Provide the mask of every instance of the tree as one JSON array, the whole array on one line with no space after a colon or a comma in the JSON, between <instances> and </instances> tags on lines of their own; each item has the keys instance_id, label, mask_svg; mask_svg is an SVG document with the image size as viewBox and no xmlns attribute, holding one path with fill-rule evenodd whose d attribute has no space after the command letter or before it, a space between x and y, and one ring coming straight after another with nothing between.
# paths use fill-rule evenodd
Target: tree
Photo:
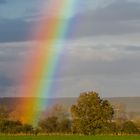
<instances>
[{"instance_id":1,"label":"tree","mask_svg":"<svg viewBox=\"0 0 140 140\"><path fill-rule=\"evenodd\" d=\"M59 121L57 117L53 116L51 117L49 117L39 122L39 124L38 124L42 131L49 133L57 133L55 132L60 133L67 133L71 132L71 121L68 119L63 118L65 119L60 121Z\"/></svg>"},{"instance_id":2,"label":"tree","mask_svg":"<svg viewBox=\"0 0 140 140\"><path fill-rule=\"evenodd\" d=\"M124 122L128 119L127 116L128 118L126 111L126 105L122 103L118 103L120 102L116 103L113 105L114 111L114 120L122 120Z\"/></svg>"},{"instance_id":3,"label":"tree","mask_svg":"<svg viewBox=\"0 0 140 140\"><path fill-rule=\"evenodd\" d=\"M66 109L63 105L59 104L56 104L54 105L48 109L44 111L42 115L42 119L46 118L46 116L49 117L54 117L54 116L58 118L59 121L61 121L68 118L69 116L68 109Z\"/></svg>"},{"instance_id":4,"label":"tree","mask_svg":"<svg viewBox=\"0 0 140 140\"><path fill-rule=\"evenodd\" d=\"M63 105L59 104L56 104L47 110L43 112L43 116L41 120L39 122L39 124L38 124L42 131L48 132L51 133L56 133L54 132L61 133L67 133L71 132L71 124L70 115L69 115L70 113L68 111Z\"/></svg>"},{"instance_id":5,"label":"tree","mask_svg":"<svg viewBox=\"0 0 140 140\"><path fill-rule=\"evenodd\" d=\"M126 121L123 125L123 129L122 129L124 133L129 134L139 134L140 132L136 126L132 121Z\"/></svg>"},{"instance_id":6,"label":"tree","mask_svg":"<svg viewBox=\"0 0 140 140\"><path fill-rule=\"evenodd\" d=\"M8 109L6 107L2 106L0 106L0 120L4 120L8 119L9 115Z\"/></svg>"},{"instance_id":7,"label":"tree","mask_svg":"<svg viewBox=\"0 0 140 140\"><path fill-rule=\"evenodd\" d=\"M59 132L63 133L67 133L71 132L71 121L68 119L65 118L59 122L59 124L58 128Z\"/></svg>"},{"instance_id":8,"label":"tree","mask_svg":"<svg viewBox=\"0 0 140 140\"><path fill-rule=\"evenodd\" d=\"M109 134L118 135L118 131L117 127L116 122L112 122L107 124L103 127L102 128L101 133L104 134Z\"/></svg>"},{"instance_id":9,"label":"tree","mask_svg":"<svg viewBox=\"0 0 140 140\"><path fill-rule=\"evenodd\" d=\"M59 126L58 122L58 118L54 116L55 117L49 117L41 121L40 121L38 125L39 125L39 128L40 126L42 130L49 133L57 132L58 130L58 124Z\"/></svg>"},{"instance_id":10,"label":"tree","mask_svg":"<svg viewBox=\"0 0 140 140\"><path fill-rule=\"evenodd\" d=\"M104 126L111 122L114 112L113 108L112 107L109 102L109 101L101 99L97 93L93 91L91 92L82 93L78 99L76 105L72 105L71 110L71 112L73 120L73 126L72 124L73 132L75 133L79 133L87 135L91 134L95 134L100 132Z\"/></svg>"},{"instance_id":11,"label":"tree","mask_svg":"<svg viewBox=\"0 0 140 140\"><path fill-rule=\"evenodd\" d=\"M135 123L135 124L139 130L140 132L140 118L138 118L134 121Z\"/></svg>"},{"instance_id":12,"label":"tree","mask_svg":"<svg viewBox=\"0 0 140 140\"><path fill-rule=\"evenodd\" d=\"M5 120L1 120L0 123L0 133L10 134L14 134L19 133L22 131L22 123L19 121Z\"/></svg>"},{"instance_id":13,"label":"tree","mask_svg":"<svg viewBox=\"0 0 140 140\"><path fill-rule=\"evenodd\" d=\"M36 127L33 129L33 133L36 137L41 131L40 128Z\"/></svg>"},{"instance_id":14,"label":"tree","mask_svg":"<svg viewBox=\"0 0 140 140\"><path fill-rule=\"evenodd\" d=\"M123 132L123 124L128 120L128 116L126 110L126 105L122 103L118 102L119 103L115 103L113 106L114 110L114 115L113 119L116 124L116 131L117 129L116 134L119 135L117 134L122 134Z\"/></svg>"},{"instance_id":15,"label":"tree","mask_svg":"<svg viewBox=\"0 0 140 140\"><path fill-rule=\"evenodd\" d=\"M24 124L22 127L22 128L23 133L27 134L25 135L33 133L33 129L32 125L28 124Z\"/></svg>"}]
</instances>

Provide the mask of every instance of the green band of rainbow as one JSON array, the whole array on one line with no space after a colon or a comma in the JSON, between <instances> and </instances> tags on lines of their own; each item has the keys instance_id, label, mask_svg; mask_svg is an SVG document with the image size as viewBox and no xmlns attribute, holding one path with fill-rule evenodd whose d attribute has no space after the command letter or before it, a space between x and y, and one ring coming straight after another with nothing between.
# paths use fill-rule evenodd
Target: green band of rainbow
<instances>
[{"instance_id":1,"label":"green band of rainbow","mask_svg":"<svg viewBox=\"0 0 140 140\"><path fill-rule=\"evenodd\" d=\"M39 43L35 43L33 54L27 58L31 60L25 65L27 66L26 73L23 82L25 86L25 88L20 91L24 96L37 97L47 97L52 94L51 92L53 88L53 82L56 71L57 73L59 59L65 47L65 42L67 38L67 33L71 30L72 30L70 26L72 21L75 14L76 8L79 1L80 0L54 0L56 1L51 0L54 2L51 2L49 10L44 10L43 14L54 10L58 14L48 18L47 18L41 22L40 23L37 28L37 32L34 33L38 42ZM23 100L22 103L23 108L22 121L26 123L35 123L39 118L40 114L35 113L38 108L38 110L42 109L47 106L47 100L45 103L41 102L42 101L37 98L33 98L32 101ZM67 17L67 19L60 19L63 17Z\"/></svg>"}]
</instances>

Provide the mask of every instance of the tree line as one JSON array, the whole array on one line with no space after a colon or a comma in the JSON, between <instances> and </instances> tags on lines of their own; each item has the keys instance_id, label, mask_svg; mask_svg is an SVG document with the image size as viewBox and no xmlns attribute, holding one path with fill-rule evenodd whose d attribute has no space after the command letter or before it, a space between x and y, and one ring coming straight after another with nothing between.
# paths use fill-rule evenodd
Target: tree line
<instances>
[{"instance_id":1,"label":"tree line","mask_svg":"<svg viewBox=\"0 0 140 140\"><path fill-rule=\"evenodd\" d=\"M60 133L65 134L63 133L70 134L92 135L107 134L115 135L134 134L140 134L140 126L138 122L137 123L131 120L126 119L117 115L117 117L114 109L110 102L101 98L97 92L91 91L92 92L87 92L81 93L75 104L71 106L70 110L65 109L64 106L58 104L54 106L48 110L42 113L42 117L39 121L36 127L35 127L30 124L24 124L19 120L15 120L10 118L9 115L9 111L4 107L0 107L0 133L3 134L17 134L36 135L40 133L45 134Z\"/></svg>"}]
</instances>

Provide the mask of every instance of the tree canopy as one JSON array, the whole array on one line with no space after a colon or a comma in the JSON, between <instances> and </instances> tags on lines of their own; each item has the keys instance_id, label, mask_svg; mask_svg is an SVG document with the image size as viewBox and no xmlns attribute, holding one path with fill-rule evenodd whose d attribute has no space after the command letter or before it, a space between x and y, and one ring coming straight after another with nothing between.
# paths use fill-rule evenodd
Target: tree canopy
<instances>
[{"instance_id":1,"label":"tree canopy","mask_svg":"<svg viewBox=\"0 0 140 140\"><path fill-rule=\"evenodd\" d=\"M105 127L107 123L111 122L114 112L112 107L109 101L101 99L97 93L93 91L90 92L82 93L81 94L77 101L77 104L72 106L71 109L72 116L73 120L73 132L89 135L91 134L95 134L103 129L103 127Z\"/></svg>"}]
</instances>

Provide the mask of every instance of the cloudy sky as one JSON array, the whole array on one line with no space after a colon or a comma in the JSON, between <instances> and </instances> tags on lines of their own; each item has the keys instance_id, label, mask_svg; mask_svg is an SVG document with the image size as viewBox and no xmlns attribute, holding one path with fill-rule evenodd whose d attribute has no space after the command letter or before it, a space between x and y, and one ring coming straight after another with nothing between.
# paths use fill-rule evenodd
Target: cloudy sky
<instances>
[{"instance_id":1,"label":"cloudy sky","mask_svg":"<svg viewBox=\"0 0 140 140\"><path fill-rule=\"evenodd\" d=\"M74 17L68 17L62 14L60 20L68 20L70 19L74 21L71 28L71 34L67 40L67 44L63 53L59 67L60 74L52 80L57 86L55 91L58 91L52 96L63 97L68 97L78 96L80 92L95 90L100 93L104 97L133 96L140 96L140 0L80 0L79 4L76 9ZM49 6L49 0L0 0L0 97L19 96L16 90L19 87L24 85L18 81L21 74L24 58L26 58L33 49L33 44L34 40L29 37L33 25L34 25L41 21L46 16L50 17L56 14L55 11L51 11L46 15L42 13L42 5L46 5L47 9Z\"/></svg>"}]
</instances>

